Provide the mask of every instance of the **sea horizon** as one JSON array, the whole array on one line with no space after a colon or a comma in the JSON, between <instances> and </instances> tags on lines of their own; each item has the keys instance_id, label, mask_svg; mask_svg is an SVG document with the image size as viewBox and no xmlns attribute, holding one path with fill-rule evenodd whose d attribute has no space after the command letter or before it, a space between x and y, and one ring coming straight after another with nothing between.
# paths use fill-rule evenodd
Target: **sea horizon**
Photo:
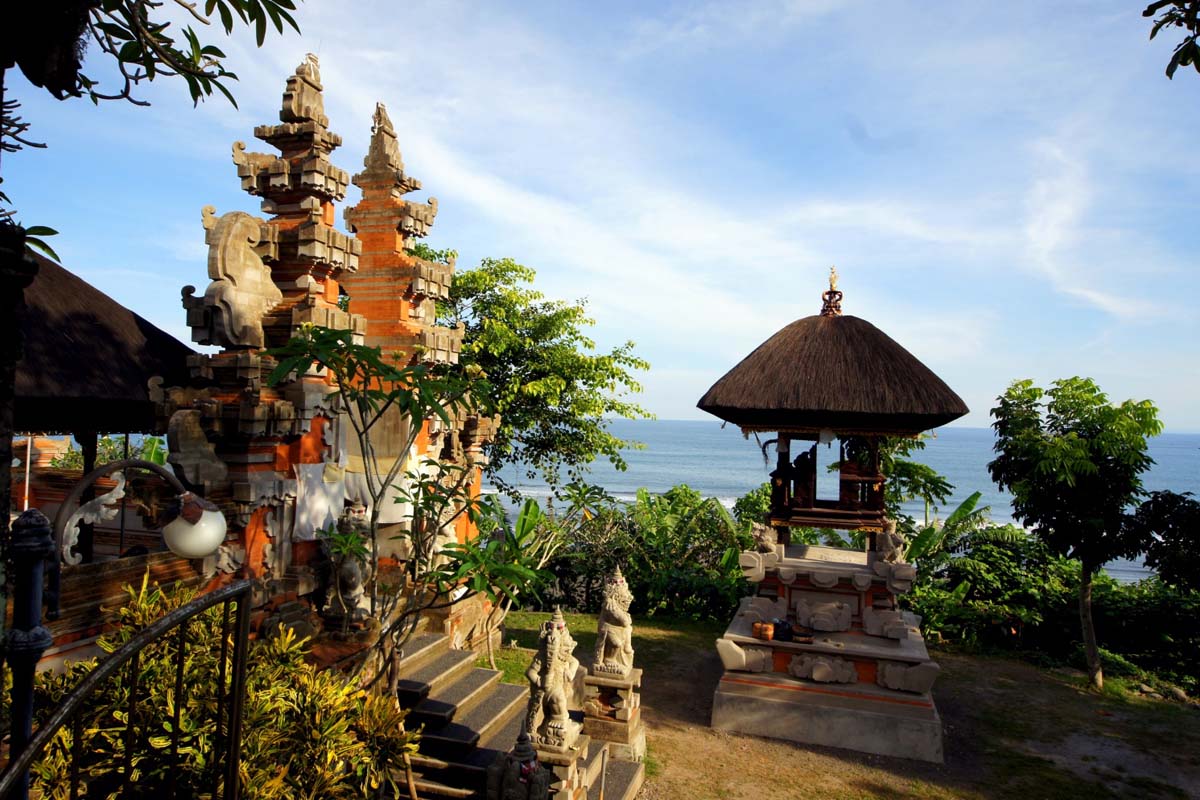
<instances>
[{"instance_id":1,"label":"sea horizon","mask_svg":"<svg viewBox=\"0 0 1200 800\"><path fill-rule=\"evenodd\" d=\"M657 494L683 483L730 508L738 498L765 482L775 462L772 449L764 460L760 447L771 435L743 437L739 429L716 420L610 420L609 430L620 438L643 443L644 449L626 449L622 454L628 466L622 473L605 461L594 463L586 479L622 502L632 501L640 487ZM947 426L934 430L923 448L910 457L935 469L954 486L948 502L930 510L931 518L943 518L974 491L981 492L980 505L988 507L993 521L1012 522L1010 497L992 482L985 466L993 456L994 433L991 429L969 426ZM1166 432L1149 440L1149 452L1155 462L1142 478L1146 490L1200 491L1200 433ZM1105 570L1124 583L1147 577L1153 573L1140 562L1117 560L1106 566ZM539 498L550 497L551 489L544 481L527 479L508 469L506 476L525 496ZM836 477L819 468L818 495L837 497ZM838 457L836 448L818 448L819 467ZM925 516L923 503L906 503L905 511L920 520Z\"/></svg>"}]
</instances>

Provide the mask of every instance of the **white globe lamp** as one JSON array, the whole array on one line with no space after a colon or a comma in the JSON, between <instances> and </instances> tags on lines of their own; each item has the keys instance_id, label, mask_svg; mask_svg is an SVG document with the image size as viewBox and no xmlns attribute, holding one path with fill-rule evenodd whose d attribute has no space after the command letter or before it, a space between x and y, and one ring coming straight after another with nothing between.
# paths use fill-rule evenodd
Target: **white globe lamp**
<instances>
[{"instance_id":1,"label":"white globe lamp","mask_svg":"<svg viewBox=\"0 0 1200 800\"><path fill-rule=\"evenodd\" d=\"M171 552L184 559L200 559L214 554L225 539L227 527L224 516L214 504L191 492L185 492L178 497L178 515L162 529L163 540Z\"/></svg>"}]
</instances>

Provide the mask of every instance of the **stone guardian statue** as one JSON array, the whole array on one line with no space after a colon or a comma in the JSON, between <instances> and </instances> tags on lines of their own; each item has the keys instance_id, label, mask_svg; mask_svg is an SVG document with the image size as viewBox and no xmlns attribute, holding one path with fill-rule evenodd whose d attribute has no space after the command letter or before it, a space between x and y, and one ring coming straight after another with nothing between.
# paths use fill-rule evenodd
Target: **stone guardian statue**
<instances>
[{"instance_id":1,"label":"stone guardian statue","mask_svg":"<svg viewBox=\"0 0 1200 800\"><path fill-rule=\"evenodd\" d=\"M599 616L594 662L592 670L593 674L604 674L624 677L632 670L634 653L632 645L632 618L629 612L633 597L618 565L606 581L601 612Z\"/></svg>"},{"instance_id":2,"label":"stone guardian statue","mask_svg":"<svg viewBox=\"0 0 1200 800\"><path fill-rule=\"evenodd\" d=\"M538 650L525 674L530 686L525 728L534 744L542 749L564 751L572 746L582 726L569 718L568 697L580 664L573 654L576 644L568 630L560 609L556 609L554 616L541 627Z\"/></svg>"}]
</instances>

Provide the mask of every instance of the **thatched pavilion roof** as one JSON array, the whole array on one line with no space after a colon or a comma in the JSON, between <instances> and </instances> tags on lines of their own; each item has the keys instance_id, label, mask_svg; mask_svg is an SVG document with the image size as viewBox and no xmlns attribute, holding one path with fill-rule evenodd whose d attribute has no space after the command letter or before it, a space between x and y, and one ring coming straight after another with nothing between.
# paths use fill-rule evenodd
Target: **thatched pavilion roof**
<instances>
[{"instance_id":1,"label":"thatched pavilion roof","mask_svg":"<svg viewBox=\"0 0 1200 800\"><path fill-rule=\"evenodd\" d=\"M16 366L14 430L51 433L92 432L148 432L156 430L155 414L148 395L148 379L162 375L165 385L182 385L187 379L186 357L194 352L187 346L52 261L38 256L39 274L25 292L25 308L18 313L24 338L23 356Z\"/></svg>"},{"instance_id":2,"label":"thatched pavilion roof","mask_svg":"<svg viewBox=\"0 0 1200 800\"><path fill-rule=\"evenodd\" d=\"M714 384L697 404L699 408L745 429L790 432L804 434L827 428L837 433L869 433L910 435L939 426L968 413L967 405L944 382L899 344L866 320L851 316L841 316L839 310L797 320L773 335Z\"/></svg>"}]
</instances>

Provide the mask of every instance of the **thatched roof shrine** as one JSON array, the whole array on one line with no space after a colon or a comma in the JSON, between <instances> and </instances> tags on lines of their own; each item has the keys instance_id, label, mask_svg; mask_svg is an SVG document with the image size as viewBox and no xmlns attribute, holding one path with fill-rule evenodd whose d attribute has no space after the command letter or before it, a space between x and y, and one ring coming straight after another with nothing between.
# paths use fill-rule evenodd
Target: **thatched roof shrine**
<instances>
[{"instance_id":1,"label":"thatched roof shrine","mask_svg":"<svg viewBox=\"0 0 1200 800\"><path fill-rule=\"evenodd\" d=\"M700 400L697 407L746 430L780 431L804 436L825 429L841 434L876 434L911 435L945 424L969 412L961 398L907 350L866 320L840 314L841 293L832 282L821 314L800 319L777 332L716 382Z\"/></svg>"},{"instance_id":2,"label":"thatched roof shrine","mask_svg":"<svg viewBox=\"0 0 1200 800\"><path fill-rule=\"evenodd\" d=\"M39 274L25 292L25 307L18 314L24 340L23 355L16 368L14 430L52 433L99 432L148 432L156 430L155 413L148 394L148 380L156 375L164 378L166 385L181 385L187 378L186 360L193 350L51 260L38 256Z\"/></svg>"}]
</instances>

